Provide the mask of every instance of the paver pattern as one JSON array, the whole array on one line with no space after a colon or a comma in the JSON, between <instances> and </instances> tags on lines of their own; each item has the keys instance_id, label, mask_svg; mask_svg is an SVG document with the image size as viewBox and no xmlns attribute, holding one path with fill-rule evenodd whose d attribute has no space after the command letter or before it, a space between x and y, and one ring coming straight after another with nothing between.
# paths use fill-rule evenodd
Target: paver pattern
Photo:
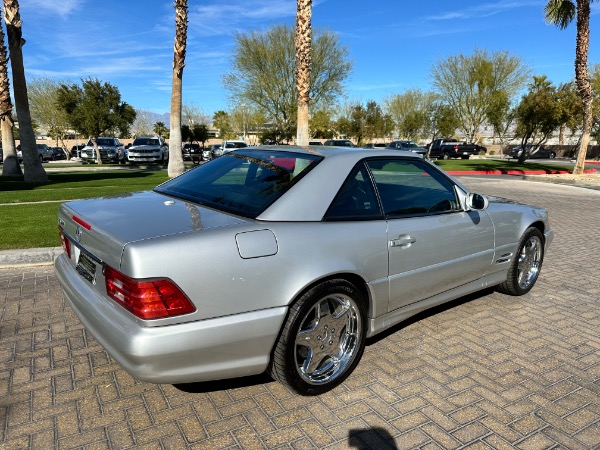
<instances>
[{"instance_id":1,"label":"paver pattern","mask_svg":"<svg viewBox=\"0 0 600 450\"><path fill-rule=\"evenodd\" d=\"M370 448L379 449L500 448L542 449L553 448L582 449L600 448L600 289L598 278L600 191L519 180L462 178L473 189L548 207L556 238L546 258L538 284L526 297L511 297L489 290L462 299L409 321L368 342L363 358L353 375L343 385L320 397L301 397L265 377L177 386L146 384L133 379L108 357L98 343L85 331L66 303L51 267L0 270L0 448L120 449L129 448L168 449L257 449Z\"/></svg>"}]
</instances>

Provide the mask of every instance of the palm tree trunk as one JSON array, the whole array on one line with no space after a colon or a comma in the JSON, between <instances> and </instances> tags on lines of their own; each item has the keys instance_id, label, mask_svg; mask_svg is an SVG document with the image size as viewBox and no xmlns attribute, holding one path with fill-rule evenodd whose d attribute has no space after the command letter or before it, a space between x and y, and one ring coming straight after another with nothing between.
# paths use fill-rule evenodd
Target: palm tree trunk
<instances>
[{"instance_id":1,"label":"palm tree trunk","mask_svg":"<svg viewBox=\"0 0 600 450\"><path fill-rule=\"evenodd\" d=\"M585 161L593 122L592 88L587 67L588 65L589 43L589 32L590 4L589 0L577 0L577 25L575 70L577 90L582 99L583 115L583 121L582 132L576 164L573 173L578 174L582 174L585 166Z\"/></svg>"},{"instance_id":2,"label":"palm tree trunk","mask_svg":"<svg viewBox=\"0 0 600 450\"><path fill-rule=\"evenodd\" d=\"M7 49L4 43L5 39L2 24L2 18L0 14L0 126L2 137L3 158L4 158L2 171L2 175L8 177L21 177L23 174L17 158L13 131L14 121L12 115L12 109L13 107L10 94L10 84L8 76L8 62Z\"/></svg>"},{"instance_id":3,"label":"palm tree trunk","mask_svg":"<svg viewBox=\"0 0 600 450\"><path fill-rule=\"evenodd\" d=\"M297 145L307 146L309 142L309 118L310 84L311 48L311 28L312 0L297 0L296 33L296 84L298 96L297 131L297 136L296 141Z\"/></svg>"},{"instance_id":4,"label":"palm tree trunk","mask_svg":"<svg viewBox=\"0 0 600 450\"><path fill-rule=\"evenodd\" d=\"M175 35L171 101L170 120L169 155L168 172L169 177L174 177L179 175L184 172L185 168L183 161L182 150L181 123L182 101L182 78L185 62L188 18L187 20L188 6L187 0L175 0Z\"/></svg>"},{"instance_id":5,"label":"palm tree trunk","mask_svg":"<svg viewBox=\"0 0 600 450\"><path fill-rule=\"evenodd\" d=\"M32 183L38 183L47 182L48 178L39 158L34 132L33 131L29 107L26 81L23 61L22 46L25 42L22 38L21 22L19 11L19 4L17 0L4 0L5 15L14 89L14 96L20 133L20 138L24 167L24 181Z\"/></svg>"}]
</instances>

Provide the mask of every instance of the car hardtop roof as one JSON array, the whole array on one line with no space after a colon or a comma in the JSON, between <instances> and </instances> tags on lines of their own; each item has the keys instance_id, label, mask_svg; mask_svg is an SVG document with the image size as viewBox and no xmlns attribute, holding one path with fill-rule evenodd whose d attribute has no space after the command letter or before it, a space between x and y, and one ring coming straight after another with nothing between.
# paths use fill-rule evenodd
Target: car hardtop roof
<instances>
[{"instance_id":1,"label":"car hardtop roof","mask_svg":"<svg viewBox=\"0 0 600 450\"><path fill-rule=\"evenodd\" d=\"M317 155L325 158L350 157L354 157L358 160L364 157L385 156L404 156L416 159L422 159L421 156L410 151L404 150L392 150L383 148L369 149L358 147L319 146L319 147L280 145L265 145L237 149L233 152L264 151L278 151L292 153L299 153Z\"/></svg>"}]
</instances>

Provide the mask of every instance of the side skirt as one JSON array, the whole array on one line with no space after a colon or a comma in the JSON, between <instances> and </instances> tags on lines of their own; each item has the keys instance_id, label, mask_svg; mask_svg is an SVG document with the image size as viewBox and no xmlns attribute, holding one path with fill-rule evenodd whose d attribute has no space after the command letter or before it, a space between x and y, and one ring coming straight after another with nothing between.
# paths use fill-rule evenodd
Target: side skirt
<instances>
[{"instance_id":1,"label":"side skirt","mask_svg":"<svg viewBox=\"0 0 600 450\"><path fill-rule=\"evenodd\" d=\"M413 316L425 310L480 290L489 287L497 285L506 280L508 269L485 276L482 278L426 299L406 306L369 320L368 324L367 337L371 337Z\"/></svg>"}]
</instances>

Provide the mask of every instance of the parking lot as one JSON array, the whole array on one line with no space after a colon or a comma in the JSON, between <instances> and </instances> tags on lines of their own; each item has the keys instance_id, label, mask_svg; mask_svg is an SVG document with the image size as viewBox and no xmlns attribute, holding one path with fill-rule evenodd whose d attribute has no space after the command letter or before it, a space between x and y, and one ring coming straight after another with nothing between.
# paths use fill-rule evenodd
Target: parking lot
<instances>
[{"instance_id":1,"label":"parking lot","mask_svg":"<svg viewBox=\"0 0 600 450\"><path fill-rule=\"evenodd\" d=\"M267 377L173 386L137 382L110 360L100 345L86 332L67 305L50 266L0 270L0 448L91 448L302 449L511 448L536 449L557 448L580 449L600 448L600 314L599 255L600 191L507 178L463 177L462 181L477 192L512 198L548 208L556 237L545 259L540 279L532 291L523 297L511 297L488 290L459 300L419 316L369 341L359 366L343 385L320 397L300 397Z\"/></svg>"}]
</instances>

